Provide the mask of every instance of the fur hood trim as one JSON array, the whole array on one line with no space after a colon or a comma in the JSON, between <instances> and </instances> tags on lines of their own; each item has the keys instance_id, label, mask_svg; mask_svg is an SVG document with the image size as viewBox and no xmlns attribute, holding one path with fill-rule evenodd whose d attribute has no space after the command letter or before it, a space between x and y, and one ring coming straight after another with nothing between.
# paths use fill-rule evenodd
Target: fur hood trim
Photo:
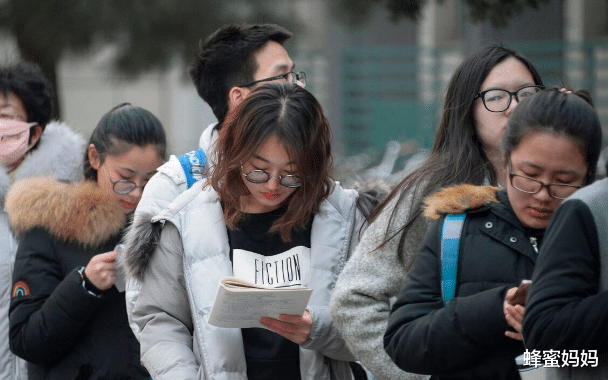
<instances>
[{"instance_id":1,"label":"fur hood trim","mask_svg":"<svg viewBox=\"0 0 609 380\"><path fill-rule=\"evenodd\" d=\"M5 206L11 222L12 229L17 237L21 236L24 232L36 227L41 227L48 231L59 240L78 244L88 248L98 246L106 242L110 238L119 234L125 223L125 215L112 196L104 193L98 188L95 182L89 181L74 183L62 183L48 177L24 179L16 182L7 193Z\"/></svg>"},{"instance_id":2,"label":"fur hood trim","mask_svg":"<svg viewBox=\"0 0 609 380\"><path fill-rule=\"evenodd\" d=\"M447 214L463 213L469 210L473 210L481 208L491 203L498 203L497 193L501 188L490 186L458 185L443 189L425 199L425 204L424 215L435 220Z\"/></svg>"},{"instance_id":3,"label":"fur hood trim","mask_svg":"<svg viewBox=\"0 0 609 380\"><path fill-rule=\"evenodd\" d=\"M158 210L153 211L139 208L135 213L133 222L122 239L125 246L125 253L119 256L119 264L127 276L142 281L147 266L150 261L159 242L162 230L166 221L172 221L176 215L203 191L213 195L209 196L209 201L218 201L219 199L214 190L210 187L203 189L205 181L196 181L193 186L179 195L159 213Z\"/></svg>"},{"instance_id":4,"label":"fur hood trim","mask_svg":"<svg viewBox=\"0 0 609 380\"><path fill-rule=\"evenodd\" d=\"M143 280L145 270L159 242L164 223L160 221L152 222L153 214L141 213L143 214L136 214L133 222L123 239L127 253L119 256L119 264L128 277L133 277L139 281Z\"/></svg>"}]
</instances>

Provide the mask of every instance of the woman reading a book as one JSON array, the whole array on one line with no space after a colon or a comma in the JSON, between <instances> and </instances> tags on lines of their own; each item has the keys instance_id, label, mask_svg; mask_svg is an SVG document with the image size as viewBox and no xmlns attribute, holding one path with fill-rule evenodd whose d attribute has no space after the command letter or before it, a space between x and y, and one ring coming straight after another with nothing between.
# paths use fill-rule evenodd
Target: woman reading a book
<instances>
[{"instance_id":1,"label":"woman reading a book","mask_svg":"<svg viewBox=\"0 0 609 380\"><path fill-rule=\"evenodd\" d=\"M127 239L138 242L129 251L125 263L128 274L140 282L141 288L130 317L136 325L142 349L142 361L154 379L202 379L215 378L248 379L352 379L349 361L355 360L331 322L328 304L337 277L355 246L364 217L362 210L371 197L353 190L345 190L330 178L331 163L330 128L318 102L309 92L293 84L275 83L256 88L246 100L228 115L217 142L206 180L198 182L177 198L161 214L144 216L136 222ZM252 284L273 288L305 286L314 290L302 315L280 315L276 318L260 317L261 328L219 328L207 323L220 281L226 277L234 277Z\"/></svg>"}]
</instances>

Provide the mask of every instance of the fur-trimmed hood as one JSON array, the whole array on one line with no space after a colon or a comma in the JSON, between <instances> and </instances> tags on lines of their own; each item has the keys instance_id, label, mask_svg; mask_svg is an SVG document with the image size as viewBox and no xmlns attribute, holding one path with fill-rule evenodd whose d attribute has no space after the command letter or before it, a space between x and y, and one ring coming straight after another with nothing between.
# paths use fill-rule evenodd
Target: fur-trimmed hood
<instances>
[{"instance_id":1,"label":"fur-trimmed hood","mask_svg":"<svg viewBox=\"0 0 609 380\"><path fill-rule=\"evenodd\" d=\"M118 202L110 195L103 193L97 186L95 182L87 181L75 183L63 183L48 177L23 179L13 184L6 197L5 207L14 233L18 237L32 228L40 227L48 231L60 241L78 244L87 248L98 246L104 243L110 238L120 233L125 224L125 216Z\"/></svg>"},{"instance_id":2,"label":"fur-trimmed hood","mask_svg":"<svg viewBox=\"0 0 609 380\"><path fill-rule=\"evenodd\" d=\"M54 121L47 124L39 140L37 147L30 152L27 157L14 172L15 181L25 178L49 176L53 176L58 179L68 181L83 181L83 164L86 141L80 134L72 130L63 122ZM0 203L8 192L10 183L6 168L0 165Z\"/></svg>"},{"instance_id":3,"label":"fur-trimmed hood","mask_svg":"<svg viewBox=\"0 0 609 380\"><path fill-rule=\"evenodd\" d=\"M430 196L425 199L425 204L424 215L435 220L447 214L462 213L469 210L474 210L484 207L490 203L498 203L497 193L500 189L499 187L487 186L463 185L456 185L441 190Z\"/></svg>"}]
</instances>

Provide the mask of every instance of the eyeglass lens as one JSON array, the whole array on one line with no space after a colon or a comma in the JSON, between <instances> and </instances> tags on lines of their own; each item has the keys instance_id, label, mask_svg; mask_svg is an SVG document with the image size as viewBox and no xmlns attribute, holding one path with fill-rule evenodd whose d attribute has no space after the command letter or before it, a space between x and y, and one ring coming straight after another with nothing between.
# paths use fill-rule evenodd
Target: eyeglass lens
<instances>
[{"instance_id":1,"label":"eyeglass lens","mask_svg":"<svg viewBox=\"0 0 609 380\"><path fill-rule=\"evenodd\" d=\"M113 189L115 193L120 194L127 194L133 191L137 186L134 182L127 180L119 180L113 184Z\"/></svg>"},{"instance_id":2,"label":"eyeglass lens","mask_svg":"<svg viewBox=\"0 0 609 380\"><path fill-rule=\"evenodd\" d=\"M540 87L531 86L527 87L524 87L515 92L511 92L501 89L490 90L484 93L483 100L486 108L492 112L502 112L509 108L512 100L512 96L513 94L518 102L541 91Z\"/></svg>"},{"instance_id":3,"label":"eyeglass lens","mask_svg":"<svg viewBox=\"0 0 609 380\"><path fill-rule=\"evenodd\" d=\"M291 79L291 83L296 84L300 84L303 88L306 87L306 76L304 72L300 72L296 73L291 72L290 74L289 72Z\"/></svg>"},{"instance_id":4,"label":"eyeglass lens","mask_svg":"<svg viewBox=\"0 0 609 380\"><path fill-rule=\"evenodd\" d=\"M543 184L533 179L513 174L512 177L512 186L518 190L528 193L534 194L539 192L544 186L548 188L548 192L552 197L560 199L564 199L571 195L577 190L576 186L556 184Z\"/></svg>"},{"instance_id":5,"label":"eyeglass lens","mask_svg":"<svg viewBox=\"0 0 609 380\"><path fill-rule=\"evenodd\" d=\"M245 174L246 179L254 183L263 183L269 181L271 177L276 178L272 176L267 172L260 170L254 170ZM281 177L280 175L279 180L282 185L288 187L299 187L301 184L300 178L296 176L292 175L286 175Z\"/></svg>"}]
</instances>

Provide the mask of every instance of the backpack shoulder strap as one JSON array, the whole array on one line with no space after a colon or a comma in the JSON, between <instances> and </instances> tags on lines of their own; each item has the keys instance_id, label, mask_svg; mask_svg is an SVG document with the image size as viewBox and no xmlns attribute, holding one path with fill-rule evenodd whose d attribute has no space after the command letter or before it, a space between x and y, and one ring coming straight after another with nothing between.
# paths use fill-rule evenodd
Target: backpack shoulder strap
<instances>
[{"instance_id":1,"label":"backpack shoulder strap","mask_svg":"<svg viewBox=\"0 0 609 380\"><path fill-rule=\"evenodd\" d=\"M184 172L187 182L187 187L189 188L196 182L201 179L205 177L205 169L207 165L205 154L202 148L198 148L198 149L179 156L178 159Z\"/></svg>"},{"instance_id":2,"label":"backpack shoulder strap","mask_svg":"<svg viewBox=\"0 0 609 380\"><path fill-rule=\"evenodd\" d=\"M465 212L461 214L449 214L445 217L442 228L441 245L441 257L442 277L441 282L442 292L442 296L444 304L453 299L455 294L458 263L460 236L466 216Z\"/></svg>"}]
</instances>

